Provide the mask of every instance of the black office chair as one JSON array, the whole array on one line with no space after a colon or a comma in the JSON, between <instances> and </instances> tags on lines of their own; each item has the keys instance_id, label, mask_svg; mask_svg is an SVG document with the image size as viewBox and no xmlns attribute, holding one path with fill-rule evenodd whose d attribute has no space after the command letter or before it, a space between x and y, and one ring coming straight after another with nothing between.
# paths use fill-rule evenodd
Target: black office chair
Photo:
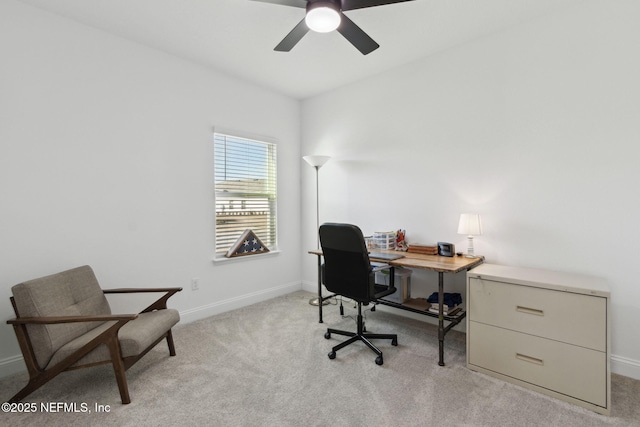
<instances>
[{"instance_id":1,"label":"black office chair","mask_svg":"<svg viewBox=\"0 0 640 427\"><path fill-rule=\"evenodd\" d=\"M374 275L375 271L371 265L362 232L357 226L348 224L325 223L318 228L324 259L323 279L326 287L330 292L352 299L357 302L357 332L350 332L328 328L324 338L329 339L332 333L352 337L333 348L327 357L334 359L338 350L356 341L362 341L379 356L374 361L379 365L383 365L383 354L376 346L371 343L370 339L390 339L392 345L397 346L397 334L377 334L365 333L361 307L377 299L395 292L393 267L385 266L390 269L390 286L375 284Z\"/></svg>"}]
</instances>

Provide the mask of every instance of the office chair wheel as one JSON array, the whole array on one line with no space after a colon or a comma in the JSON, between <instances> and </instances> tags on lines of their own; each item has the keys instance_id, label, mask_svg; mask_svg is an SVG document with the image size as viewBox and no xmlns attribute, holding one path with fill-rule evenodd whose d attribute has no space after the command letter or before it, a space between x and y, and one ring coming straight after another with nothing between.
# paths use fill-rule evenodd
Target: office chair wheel
<instances>
[{"instance_id":1,"label":"office chair wheel","mask_svg":"<svg viewBox=\"0 0 640 427\"><path fill-rule=\"evenodd\" d=\"M336 355L336 352L335 351L331 351L328 355L329 359L335 359Z\"/></svg>"},{"instance_id":2,"label":"office chair wheel","mask_svg":"<svg viewBox=\"0 0 640 427\"><path fill-rule=\"evenodd\" d=\"M382 356L378 356L375 360L375 363L378 365L383 365L383 358Z\"/></svg>"},{"instance_id":3,"label":"office chair wheel","mask_svg":"<svg viewBox=\"0 0 640 427\"><path fill-rule=\"evenodd\" d=\"M397 346L398 344L397 339L392 339L391 343L392 345L393 346Z\"/></svg>"},{"instance_id":4,"label":"office chair wheel","mask_svg":"<svg viewBox=\"0 0 640 427\"><path fill-rule=\"evenodd\" d=\"M330 339L331 337L331 336L330 332L326 332L324 335L325 339Z\"/></svg>"}]
</instances>

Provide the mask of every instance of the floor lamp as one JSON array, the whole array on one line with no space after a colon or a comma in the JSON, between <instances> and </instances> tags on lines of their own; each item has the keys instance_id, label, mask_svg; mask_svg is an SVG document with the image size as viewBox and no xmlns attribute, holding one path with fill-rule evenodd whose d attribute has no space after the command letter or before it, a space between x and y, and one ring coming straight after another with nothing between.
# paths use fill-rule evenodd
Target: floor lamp
<instances>
[{"instance_id":1,"label":"floor lamp","mask_svg":"<svg viewBox=\"0 0 640 427\"><path fill-rule=\"evenodd\" d=\"M319 169L331 158L328 156L310 155L308 156L304 156L303 158L307 163L315 168L316 188L316 224L317 248L320 249L320 244L318 231L319 229L319 179L318 181ZM309 304L317 306L319 305L319 297L309 299ZM329 304L329 301L323 301L322 304L325 305ZM321 289L318 289L318 295L320 295ZM319 288L322 284L318 284Z\"/></svg>"}]
</instances>

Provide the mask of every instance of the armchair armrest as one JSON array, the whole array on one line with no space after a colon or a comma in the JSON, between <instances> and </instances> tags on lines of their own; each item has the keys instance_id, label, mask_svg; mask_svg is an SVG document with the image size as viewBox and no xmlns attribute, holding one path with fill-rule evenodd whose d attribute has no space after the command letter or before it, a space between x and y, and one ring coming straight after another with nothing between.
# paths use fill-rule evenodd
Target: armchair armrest
<instances>
[{"instance_id":1,"label":"armchair armrest","mask_svg":"<svg viewBox=\"0 0 640 427\"><path fill-rule=\"evenodd\" d=\"M101 344L106 344L109 349L115 370L118 361L122 364L122 359L114 359L114 354L119 353L118 334L121 328L130 321L138 318L138 314L121 314L117 315L58 316L40 317L20 317L8 320L7 324L12 324L18 340L30 378L29 384L10 400L17 401L63 371L69 368L84 356ZM51 367L41 368L37 362L32 343L29 337L27 325L63 324L77 322L92 322L94 321L113 322L97 335L92 336L90 340Z\"/></svg>"},{"instance_id":2,"label":"armchair armrest","mask_svg":"<svg viewBox=\"0 0 640 427\"><path fill-rule=\"evenodd\" d=\"M12 324L16 325L23 324L50 324L71 323L78 322L109 321L129 321L137 318L138 314L123 314L121 315L106 315L84 316L67 316L45 317L32 317L16 318L7 320L7 324Z\"/></svg>"},{"instance_id":3,"label":"armchair armrest","mask_svg":"<svg viewBox=\"0 0 640 427\"><path fill-rule=\"evenodd\" d=\"M174 287L172 288L126 288L104 289L103 292L105 294L112 294L123 293L127 294L132 293L140 293L161 292L165 292L165 295L161 296L160 298L139 313L144 313L148 312L167 308L167 300L176 293L182 291L182 287Z\"/></svg>"},{"instance_id":4,"label":"armchair armrest","mask_svg":"<svg viewBox=\"0 0 640 427\"><path fill-rule=\"evenodd\" d=\"M139 293L162 292L171 292L173 294L182 290L182 287L174 287L172 288L121 288L107 289L103 289L103 293L107 294L118 293Z\"/></svg>"}]
</instances>

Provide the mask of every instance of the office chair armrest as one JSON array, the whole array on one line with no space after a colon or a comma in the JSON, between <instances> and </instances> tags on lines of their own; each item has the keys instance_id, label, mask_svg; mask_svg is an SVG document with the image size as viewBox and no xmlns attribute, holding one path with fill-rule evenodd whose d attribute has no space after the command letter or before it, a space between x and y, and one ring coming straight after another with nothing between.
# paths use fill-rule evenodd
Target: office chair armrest
<instances>
[{"instance_id":1,"label":"office chair armrest","mask_svg":"<svg viewBox=\"0 0 640 427\"><path fill-rule=\"evenodd\" d=\"M372 273L381 272L385 270L389 270L389 274L390 278L388 285L384 291L375 293L375 298L378 298L387 295L396 291L395 286L395 267L391 265L387 264L375 263L371 263Z\"/></svg>"},{"instance_id":2,"label":"office chair armrest","mask_svg":"<svg viewBox=\"0 0 640 427\"><path fill-rule=\"evenodd\" d=\"M395 267L388 264L384 264L375 262L371 262L372 272L379 272L384 270L388 270L393 271Z\"/></svg>"}]
</instances>

